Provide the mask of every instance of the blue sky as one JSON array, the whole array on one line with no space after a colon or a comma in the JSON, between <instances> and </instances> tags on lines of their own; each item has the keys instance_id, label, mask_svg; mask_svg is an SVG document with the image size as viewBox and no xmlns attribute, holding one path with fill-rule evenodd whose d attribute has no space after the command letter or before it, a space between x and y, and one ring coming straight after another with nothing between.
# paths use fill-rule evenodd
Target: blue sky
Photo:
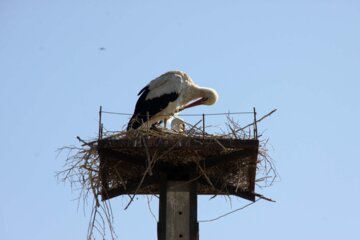
<instances>
[{"instance_id":1,"label":"blue sky","mask_svg":"<svg viewBox=\"0 0 360 240\"><path fill-rule=\"evenodd\" d=\"M0 4L0 56L1 162L0 239L85 239L89 214L85 214L75 199L78 194L67 185L59 184L53 175L63 166L63 157L56 158L56 149L65 145L77 144L76 136L91 138L97 135L97 112L100 105L109 111L132 112L139 90L149 81L168 70L179 69L188 73L198 84L215 88L220 94L220 101L212 107L200 107L187 112L249 111L254 105L261 115L277 107L277 113L258 126L271 143L271 153L282 179L270 188L256 190L278 202L272 203L261 201L244 210L215 222L199 224L201 239L315 239L359 239L358 218L360 214L359 133L360 25L360 3L356 1L201 1L65 1L16 1L2 0ZM149 212L146 199L140 196L127 211L123 211L127 198L112 201L118 239L156 239L156 223ZM231 207L225 198L209 201L209 197L201 197L199 203L199 220L212 218L248 203L244 200L233 198ZM110 117L106 120L112 128L122 128L127 118ZM158 203L153 200L154 212Z\"/></svg>"}]
</instances>

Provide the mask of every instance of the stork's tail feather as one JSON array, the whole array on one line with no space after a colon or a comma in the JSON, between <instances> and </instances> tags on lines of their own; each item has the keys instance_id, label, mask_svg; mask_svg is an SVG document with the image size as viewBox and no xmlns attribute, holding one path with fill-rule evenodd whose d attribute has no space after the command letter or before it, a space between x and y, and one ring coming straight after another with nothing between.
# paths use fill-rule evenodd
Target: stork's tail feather
<instances>
[{"instance_id":1,"label":"stork's tail feather","mask_svg":"<svg viewBox=\"0 0 360 240\"><path fill-rule=\"evenodd\" d=\"M139 128L142 124L136 116L132 116L127 126L127 131L129 131L131 129L135 129Z\"/></svg>"}]
</instances>

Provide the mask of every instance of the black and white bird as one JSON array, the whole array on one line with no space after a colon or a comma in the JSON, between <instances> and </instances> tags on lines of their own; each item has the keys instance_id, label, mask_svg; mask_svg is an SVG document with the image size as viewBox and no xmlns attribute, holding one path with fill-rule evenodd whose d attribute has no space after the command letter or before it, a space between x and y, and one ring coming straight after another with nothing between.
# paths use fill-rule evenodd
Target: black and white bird
<instances>
[{"instance_id":1,"label":"black and white bird","mask_svg":"<svg viewBox=\"0 0 360 240\"><path fill-rule=\"evenodd\" d=\"M167 121L173 114L188 108L200 105L212 105L218 100L218 94L214 89L197 86L188 75L181 71L170 71L153 80L138 93L139 98L136 104L134 112L127 126L127 130L134 129L143 128L147 126L152 126L162 121Z\"/></svg>"}]
</instances>

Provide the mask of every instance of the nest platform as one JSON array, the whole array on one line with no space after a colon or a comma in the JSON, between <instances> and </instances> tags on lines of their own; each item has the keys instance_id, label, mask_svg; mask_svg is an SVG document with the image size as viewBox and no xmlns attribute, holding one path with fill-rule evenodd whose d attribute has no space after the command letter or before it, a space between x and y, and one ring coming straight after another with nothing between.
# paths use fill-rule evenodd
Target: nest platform
<instances>
[{"instance_id":1,"label":"nest platform","mask_svg":"<svg viewBox=\"0 0 360 240\"><path fill-rule=\"evenodd\" d=\"M225 138L221 136L190 136L178 134L174 135L170 134L158 135L134 134L136 135L125 134L121 136L99 139L97 143L97 150L100 160L101 195L103 200L126 194L160 194L160 183L168 180L196 182L196 193L202 195L234 195L255 202L255 185L256 171L259 143L258 139L241 139Z\"/></svg>"}]
</instances>

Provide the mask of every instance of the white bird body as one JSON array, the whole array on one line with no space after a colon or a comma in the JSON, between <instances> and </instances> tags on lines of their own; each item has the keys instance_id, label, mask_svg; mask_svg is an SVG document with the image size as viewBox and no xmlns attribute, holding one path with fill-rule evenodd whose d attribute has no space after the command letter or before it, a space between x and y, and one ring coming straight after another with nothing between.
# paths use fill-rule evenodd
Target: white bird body
<instances>
[{"instance_id":1,"label":"white bird body","mask_svg":"<svg viewBox=\"0 0 360 240\"><path fill-rule=\"evenodd\" d=\"M128 124L128 129L135 129L140 127L151 126L165 119L165 121L175 113L184 110L184 109L202 104L207 105L212 105L217 101L218 96L215 90L197 86L186 73L179 71L170 71L153 80L139 92L140 96L135 107L134 113ZM196 101L191 103L189 102L196 100ZM150 121L146 123L148 119Z\"/></svg>"},{"instance_id":2,"label":"white bird body","mask_svg":"<svg viewBox=\"0 0 360 240\"><path fill-rule=\"evenodd\" d=\"M185 130L185 124L184 120L178 117L179 116L174 116L171 120L171 129L176 132L181 133L183 133Z\"/></svg>"}]
</instances>

